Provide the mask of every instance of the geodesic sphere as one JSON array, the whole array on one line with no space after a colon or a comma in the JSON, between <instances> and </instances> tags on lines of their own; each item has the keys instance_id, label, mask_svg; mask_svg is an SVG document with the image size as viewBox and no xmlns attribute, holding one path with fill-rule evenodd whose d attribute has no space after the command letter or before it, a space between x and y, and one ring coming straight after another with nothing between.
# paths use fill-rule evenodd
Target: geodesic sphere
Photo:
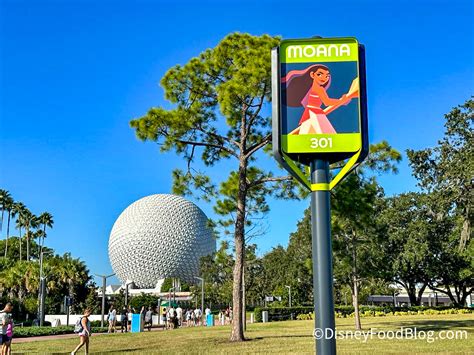
<instances>
[{"instance_id":1,"label":"geodesic sphere","mask_svg":"<svg viewBox=\"0 0 474 355\"><path fill-rule=\"evenodd\" d=\"M109 257L113 269L119 279L123 282L132 281L140 288L154 288L159 280L172 277L189 282L195 281L193 276L199 276L199 261L202 256L208 255L215 251L216 244L210 229L207 225L207 217L196 205L179 196L167 194L155 194L143 198L133 203L124 210L116 221L112 229L109 240Z\"/></svg>"}]
</instances>

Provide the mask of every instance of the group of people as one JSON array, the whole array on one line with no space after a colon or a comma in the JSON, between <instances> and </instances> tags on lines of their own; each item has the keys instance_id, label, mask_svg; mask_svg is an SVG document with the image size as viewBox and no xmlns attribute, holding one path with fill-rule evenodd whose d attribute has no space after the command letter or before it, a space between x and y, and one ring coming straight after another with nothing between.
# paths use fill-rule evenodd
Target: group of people
<instances>
[{"instance_id":1,"label":"group of people","mask_svg":"<svg viewBox=\"0 0 474 355\"><path fill-rule=\"evenodd\" d=\"M232 307L228 307L224 310L221 310L219 313L218 318L221 325L228 325L232 323L233 317L233 312Z\"/></svg>"},{"instance_id":2,"label":"group of people","mask_svg":"<svg viewBox=\"0 0 474 355\"><path fill-rule=\"evenodd\" d=\"M1 355L11 355L11 345L13 334L13 326L14 326L12 317L12 313L13 307L11 303L7 303L4 308L0 312L0 335Z\"/></svg>"},{"instance_id":3,"label":"group of people","mask_svg":"<svg viewBox=\"0 0 474 355\"><path fill-rule=\"evenodd\" d=\"M125 307L121 310L120 317L120 329L121 333L130 331L131 325L131 321L130 314L136 313L136 310L130 307ZM114 333L116 330L116 328L118 317L117 311L112 304L107 316L108 326L108 333ZM141 309L140 313L143 318L144 322L144 326L150 331L152 326L152 316L156 313L152 307L148 307L147 310L144 305Z\"/></svg>"},{"instance_id":4,"label":"group of people","mask_svg":"<svg viewBox=\"0 0 474 355\"><path fill-rule=\"evenodd\" d=\"M180 327L185 325L186 327L204 325L201 309L197 307L194 309L189 308L184 310L178 305L175 309L173 306L167 308L163 308L161 316L162 317L162 321L165 325L165 329L172 329ZM209 314L212 313L208 307L204 313Z\"/></svg>"},{"instance_id":5,"label":"group of people","mask_svg":"<svg viewBox=\"0 0 474 355\"><path fill-rule=\"evenodd\" d=\"M201 308L197 307L194 309L184 309L179 306L175 307L173 305L170 307L163 307L160 314L160 311L151 307L145 308L145 306L142 307L140 313L143 318L144 327L150 331L153 323L153 315L161 314L161 323L165 325L165 329L172 329L184 326L188 327L193 326L205 325ZM108 326L108 332L113 333L116 331L117 321L120 320L120 329L121 333L130 331L131 323L130 314L136 313L136 310L129 307L128 308L124 307L119 315L113 305L109 311L107 316ZM226 311L227 317L226 319L230 319L232 310L228 308ZM205 317L211 313L209 306L204 313ZM230 324L229 320L222 324Z\"/></svg>"},{"instance_id":6,"label":"group of people","mask_svg":"<svg viewBox=\"0 0 474 355\"><path fill-rule=\"evenodd\" d=\"M200 307L183 309L179 305L175 308L172 304L171 307L163 307L161 311L161 319L166 329L174 329L183 326L187 327L205 325L205 318L212 313L208 306L204 312L204 318ZM11 345L13 334L13 325L12 313L13 307L11 303L7 303L4 308L0 312L0 339L1 351L0 355L11 355ZM89 339L91 335L91 323L89 319L91 313L90 309L86 309L83 314L77 321L74 328L74 332L80 337L80 342L70 354L75 354L78 350L84 346L86 354L89 352ZM131 325L130 313L136 313L136 311L130 307L125 307L120 311L121 333L130 331ZM151 307L145 308L144 305L141 309L140 314L143 319L144 327L150 331L153 323L153 315L158 314L160 311ZM115 307L111 306L107 316L108 326L108 333L115 333L116 327L119 315ZM221 325L231 324L233 315L232 310L232 306L219 312L219 321Z\"/></svg>"}]
</instances>

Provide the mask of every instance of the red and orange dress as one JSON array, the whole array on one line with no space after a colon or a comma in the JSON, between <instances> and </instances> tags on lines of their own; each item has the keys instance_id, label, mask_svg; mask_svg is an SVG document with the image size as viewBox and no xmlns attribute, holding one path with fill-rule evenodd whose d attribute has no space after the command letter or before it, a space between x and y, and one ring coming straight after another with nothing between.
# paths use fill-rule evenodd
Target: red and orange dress
<instances>
[{"instance_id":1,"label":"red and orange dress","mask_svg":"<svg viewBox=\"0 0 474 355\"><path fill-rule=\"evenodd\" d=\"M299 122L299 130L298 134L332 134L337 133L332 125L321 107L322 103L320 96L310 91L304 101L306 101L306 104L302 103L305 108L303 113Z\"/></svg>"}]
</instances>

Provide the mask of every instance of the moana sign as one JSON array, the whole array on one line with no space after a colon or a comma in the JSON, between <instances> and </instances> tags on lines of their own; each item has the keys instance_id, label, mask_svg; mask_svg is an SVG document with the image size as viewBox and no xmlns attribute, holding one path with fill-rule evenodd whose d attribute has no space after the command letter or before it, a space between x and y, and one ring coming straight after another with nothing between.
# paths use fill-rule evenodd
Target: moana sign
<instances>
[{"instance_id":1,"label":"moana sign","mask_svg":"<svg viewBox=\"0 0 474 355\"><path fill-rule=\"evenodd\" d=\"M285 40L273 51L273 126L274 150L277 149L282 161L286 157L295 162L309 165L311 161L317 158L327 160L331 163L349 158L357 154L361 161L365 156L368 148L366 108L364 47L354 38L316 38L300 40Z\"/></svg>"}]
</instances>

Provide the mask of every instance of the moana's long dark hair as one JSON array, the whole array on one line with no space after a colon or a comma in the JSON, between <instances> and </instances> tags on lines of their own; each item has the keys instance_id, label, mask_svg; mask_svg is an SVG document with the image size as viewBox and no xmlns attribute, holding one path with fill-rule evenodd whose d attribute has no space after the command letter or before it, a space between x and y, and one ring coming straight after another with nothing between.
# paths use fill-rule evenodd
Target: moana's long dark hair
<instances>
[{"instance_id":1,"label":"moana's long dark hair","mask_svg":"<svg viewBox=\"0 0 474 355\"><path fill-rule=\"evenodd\" d=\"M281 79L281 83L286 85L286 105L292 107L306 106L309 94L313 81L310 75L310 72L314 72L321 68L329 71L329 68L327 66L320 64L314 64L305 69L301 70L293 70L288 73L285 77ZM331 83L331 77L328 82L323 86L326 89L328 89Z\"/></svg>"}]
</instances>

